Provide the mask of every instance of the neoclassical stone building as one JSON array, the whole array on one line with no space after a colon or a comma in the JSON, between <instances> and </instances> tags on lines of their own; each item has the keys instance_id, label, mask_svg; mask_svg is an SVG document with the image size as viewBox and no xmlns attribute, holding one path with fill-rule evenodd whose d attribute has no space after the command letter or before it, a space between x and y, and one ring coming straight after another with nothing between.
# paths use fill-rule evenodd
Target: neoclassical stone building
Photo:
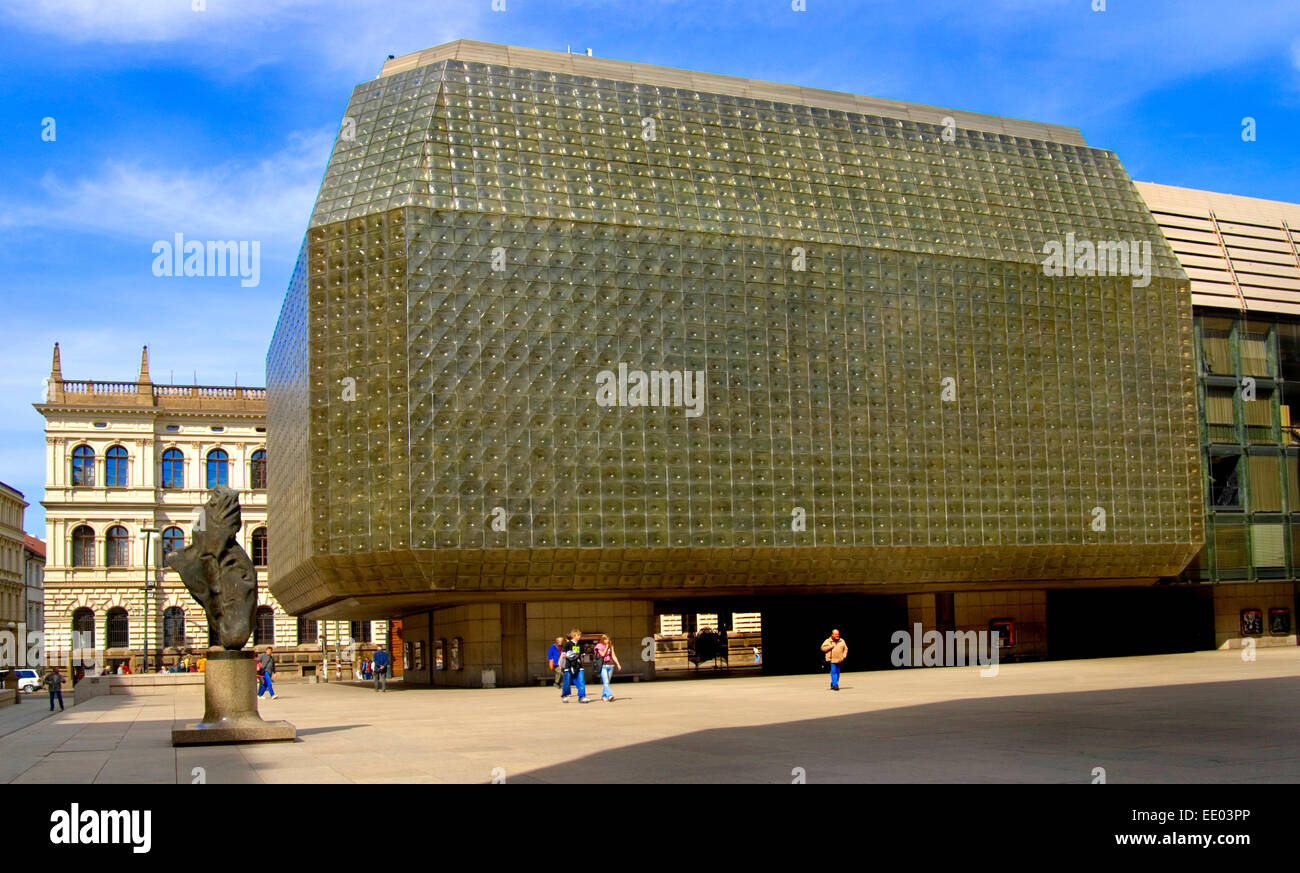
<instances>
[{"instance_id":1,"label":"neoclassical stone building","mask_svg":"<svg viewBox=\"0 0 1300 873\"><path fill-rule=\"evenodd\" d=\"M275 644L288 675L315 672L323 642L383 640L384 623L337 622L325 627L288 615L267 588L267 509L266 392L264 388L153 384L145 348L136 381L64 380L57 343L45 398L35 407L46 419L47 466L45 500L48 561L45 573L45 621L49 662L68 665L75 648L110 666L129 660L132 671L142 669L147 651L149 669L174 663L189 651L199 652L209 644L206 618L175 572L162 564L162 556L187 542L198 511L210 487L223 483L237 490L243 509L240 541L259 570L258 622L251 645Z\"/></svg>"},{"instance_id":2,"label":"neoclassical stone building","mask_svg":"<svg viewBox=\"0 0 1300 873\"><path fill-rule=\"evenodd\" d=\"M28 631L42 632L44 628L44 606L43 585L46 549L43 540L25 534L24 538L25 596L25 608L24 612Z\"/></svg>"},{"instance_id":3,"label":"neoclassical stone building","mask_svg":"<svg viewBox=\"0 0 1300 873\"><path fill-rule=\"evenodd\" d=\"M18 624L24 622L25 596L25 557L23 523L24 512L28 504L23 494L5 483L0 482L0 630L15 629Z\"/></svg>"}]
</instances>

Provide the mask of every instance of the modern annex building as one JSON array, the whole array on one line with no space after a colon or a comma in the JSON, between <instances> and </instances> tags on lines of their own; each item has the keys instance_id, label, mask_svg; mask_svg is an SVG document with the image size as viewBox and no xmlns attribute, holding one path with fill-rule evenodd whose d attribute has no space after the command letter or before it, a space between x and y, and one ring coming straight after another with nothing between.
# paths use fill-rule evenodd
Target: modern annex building
<instances>
[{"instance_id":1,"label":"modern annex building","mask_svg":"<svg viewBox=\"0 0 1300 873\"><path fill-rule=\"evenodd\" d=\"M1300 576L1300 205L1147 183L1136 184L1188 275L1195 309L1200 425L1207 507L1206 546L1183 575L1190 582L1214 582L1215 645L1235 645L1240 638L1257 637L1257 644L1297 644L1293 622L1296 581Z\"/></svg>"},{"instance_id":2,"label":"modern annex building","mask_svg":"<svg viewBox=\"0 0 1300 873\"><path fill-rule=\"evenodd\" d=\"M1187 275L1115 154L1089 146L1075 129L697 72L463 41L388 60L380 76L352 92L268 356L272 591L289 612L317 618L403 617L408 679L454 684L522 683L540 667L547 640L575 625L615 636L629 668L657 613L761 611L766 667L801 670L832 623L854 640L859 668L886 658L894 629L998 629L1015 657L1089 652L1100 635L1151 646L1213 646L1210 600L1175 581L1205 542L1192 305ZM1070 262L1044 265L1055 245ZM1142 629L1116 630L1135 613Z\"/></svg>"}]
</instances>

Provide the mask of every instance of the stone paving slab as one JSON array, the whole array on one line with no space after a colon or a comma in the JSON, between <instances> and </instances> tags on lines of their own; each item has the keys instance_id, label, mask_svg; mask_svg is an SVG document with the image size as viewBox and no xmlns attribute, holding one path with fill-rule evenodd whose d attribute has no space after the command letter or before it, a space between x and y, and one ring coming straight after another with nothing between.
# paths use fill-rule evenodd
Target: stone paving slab
<instances>
[{"instance_id":1,"label":"stone paving slab","mask_svg":"<svg viewBox=\"0 0 1300 873\"><path fill-rule=\"evenodd\" d=\"M49 708L49 693L29 693L21 695L21 703L16 704L0 705L0 738L44 719L58 712L57 708L52 712ZM74 704L70 689L63 693L65 709L71 709Z\"/></svg>"},{"instance_id":2,"label":"stone paving slab","mask_svg":"<svg viewBox=\"0 0 1300 873\"><path fill-rule=\"evenodd\" d=\"M1109 782L1255 783L1300 781L1300 649L1258 649L1255 662L1244 662L1237 652L1003 665L997 677L981 678L978 667L847 673L837 694L822 675L640 683L612 703L562 704L551 687L483 690L394 688L388 695L349 684L283 684L278 700L261 704L262 718L286 719L298 726L298 741L278 744L172 748L171 728L202 717L202 689L182 686L170 695L98 697L0 736L0 782L293 783L487 782L503 772L509 783L661 782L791 782L801 771L808 782L917 782L924 783L1091 782L1094 767L1105 767Z\"/></svg>"}]
</instances>

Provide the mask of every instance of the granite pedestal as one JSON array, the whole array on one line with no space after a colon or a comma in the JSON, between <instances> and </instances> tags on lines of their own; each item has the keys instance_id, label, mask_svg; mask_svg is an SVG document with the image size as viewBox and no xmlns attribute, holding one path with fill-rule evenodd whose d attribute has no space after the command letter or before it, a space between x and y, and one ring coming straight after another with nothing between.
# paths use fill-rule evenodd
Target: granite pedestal
<instances>
[{"instance_id":1,"label":"granite pedestal","mask_svg":"<svg viewBox=\"0 0 1300 873\"><path fill-rule=\"evenodd\" d=\"M202 721L172 731L172 746L292 740L296 738L296 726L286 721L265 721L258 715L256 689L257 683L253 652L218 650L210 650L207 655L205 674L205 713Z\"/></svg>"}]
</instances>

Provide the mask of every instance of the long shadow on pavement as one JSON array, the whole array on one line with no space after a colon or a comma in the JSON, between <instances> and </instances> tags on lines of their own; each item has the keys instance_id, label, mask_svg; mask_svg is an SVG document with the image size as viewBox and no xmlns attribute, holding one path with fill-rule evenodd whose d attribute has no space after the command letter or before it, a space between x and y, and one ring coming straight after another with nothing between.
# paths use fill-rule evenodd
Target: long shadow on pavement
<instances>
[{"instance_id":1,"label":"long shadow on pavement","mask_svg":"<svg viewBox=\"0 0 1300 873\"><path fill-rule=\"evenodd\" d=\"M958 700L756 726L703 730L596 752L564 764L511 774L510 782L611 783L859 782L864 783L1093 783L1102 767L1106 782L1193 783L1300 781L1300 676L1252 680ZM869 693L868 683L846 679L842 694ZM598 745L603 738L576 727L575 736Z\"/></svg>"}]
</instances>

